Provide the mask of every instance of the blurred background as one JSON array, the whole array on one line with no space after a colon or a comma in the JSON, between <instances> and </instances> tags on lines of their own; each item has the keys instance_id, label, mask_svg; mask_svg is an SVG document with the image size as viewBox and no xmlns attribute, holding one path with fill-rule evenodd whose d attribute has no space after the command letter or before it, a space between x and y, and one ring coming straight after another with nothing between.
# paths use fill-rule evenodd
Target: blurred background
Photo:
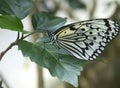
<instances>
[{"instance_id":1,"label":"blurred background","mask_svg":"<svg viewBox=\"0 0 120 88\"><path fill-rule=\"evenodd\" d=\"M111 18L119 22L120 20L120 0L34 0L35 6L33 12L28 16L24 19L22 21L24 25L24 29L31 31L33 31L33 29L31 25L31 15L36 12L45 11L49 12L54 15L67 18L67 24L79 21L92 19L103 18ZM51 76L47 69L38 67L34 62L31 62L29 58L23 57L23 56L19 50L18 52L18 48L17 46L12 48L9 52L7 52L0 63L0 81L1 79L5 82L3 84L4 88L74 88L73 86L67 83L61 81L55 77ZM102 62L96 61L90 61L89 63L85 64L82 73L79 78L79 87L77 88L120 88L120 41L119 34L106 48L105 50L99 58L102 58L103 60ZM17 35L16 32L12 32L8 30L0 30L0 52L4 50L11 42L15 40ZM29 40L34 42L39 36L39 35L40 34L29 37L28 40Z\"/></svg>"}]
</instances>

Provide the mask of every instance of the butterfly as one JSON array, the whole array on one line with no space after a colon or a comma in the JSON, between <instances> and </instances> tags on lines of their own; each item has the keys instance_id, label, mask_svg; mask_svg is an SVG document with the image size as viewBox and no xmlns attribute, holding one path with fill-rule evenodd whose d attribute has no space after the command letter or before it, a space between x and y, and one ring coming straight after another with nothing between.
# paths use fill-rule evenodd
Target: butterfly
<instances>
[{"instance_id":1,"label":"butterfly","mask_svg":"<svg viewBox=\"0 0 120 88\"><path fill-rule=\"evenodd\" d=\"M92 20L88 20L74 23L70 24L67 25L60 28L54 32L48 32L48 35L52 44L55 43L55 44L69 52L70 54L79 59L86 60L92 60L96 59L97 55L98 57L104 49L107 44L118 34L119 30L119 25L114 21L110 19L94 19Z\"/></svg>"}]
</instances>

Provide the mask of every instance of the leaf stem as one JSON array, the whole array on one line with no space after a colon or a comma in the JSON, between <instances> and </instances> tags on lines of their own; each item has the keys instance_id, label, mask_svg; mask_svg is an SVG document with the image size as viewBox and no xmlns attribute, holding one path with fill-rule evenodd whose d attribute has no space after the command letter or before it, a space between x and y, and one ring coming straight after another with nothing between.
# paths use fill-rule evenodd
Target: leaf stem
<instances>
[{"instance_id":1,"label":"leaf stem","mask_svg":"<svg viewBox=\"0 0 120 88\"><path fill-rule=\"evenodd\" d=\"M33 32L25 36L22 36L21 40L22 40L35 33L36 33L38 32Z\"/></svg>"}]
</instances>

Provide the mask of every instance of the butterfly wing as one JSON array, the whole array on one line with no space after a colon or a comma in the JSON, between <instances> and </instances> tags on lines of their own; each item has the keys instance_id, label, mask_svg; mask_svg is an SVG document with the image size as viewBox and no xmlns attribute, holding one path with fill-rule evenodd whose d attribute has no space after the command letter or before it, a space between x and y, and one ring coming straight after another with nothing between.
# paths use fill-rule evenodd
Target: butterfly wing
<instances>
[{"instance_id":1,"label":"butterfly wing","mask_svg":"<svg viewBox=\"0 0 120 88\"><path fill-rule=\"evenodd\" d=\"M96 56L98 56L104 49L108 42L110 42L118 33L118 28L119 30L118 24L113 21L109 19L95 19L97 20L92 20L80 22L68 25L62 28L61 28L56 32L55 33L56 39L56 43L63 48L69 52L74 56L79 59L88 60L92 60L96 58Z\"/></svg>"}]
</instances>

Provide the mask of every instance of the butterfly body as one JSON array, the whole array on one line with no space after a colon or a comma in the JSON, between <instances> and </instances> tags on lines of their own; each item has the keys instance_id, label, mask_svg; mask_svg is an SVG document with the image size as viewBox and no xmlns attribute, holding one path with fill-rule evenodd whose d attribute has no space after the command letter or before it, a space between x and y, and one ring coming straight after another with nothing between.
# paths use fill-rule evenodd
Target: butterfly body
<instances>
[{"instance_id":1,"label":"butterfly body","mask_svg":"<svg viewBox=\"0 0 120 88\"><path fill-rule=\"evenodd\" d=\"M79 59L88 60L92 60L96 58L104 49L108 42L110 42L118 33L118 28L119 30L118 24L113 21L109 19L97 19L93 20L83 21L71 24L65 26L60 28L53 33L48 33L49 37L50 37L50 41L53 43L55 43L59 46L63 48L73 55L74 56Z\"/></svg>"}]
</instances>

